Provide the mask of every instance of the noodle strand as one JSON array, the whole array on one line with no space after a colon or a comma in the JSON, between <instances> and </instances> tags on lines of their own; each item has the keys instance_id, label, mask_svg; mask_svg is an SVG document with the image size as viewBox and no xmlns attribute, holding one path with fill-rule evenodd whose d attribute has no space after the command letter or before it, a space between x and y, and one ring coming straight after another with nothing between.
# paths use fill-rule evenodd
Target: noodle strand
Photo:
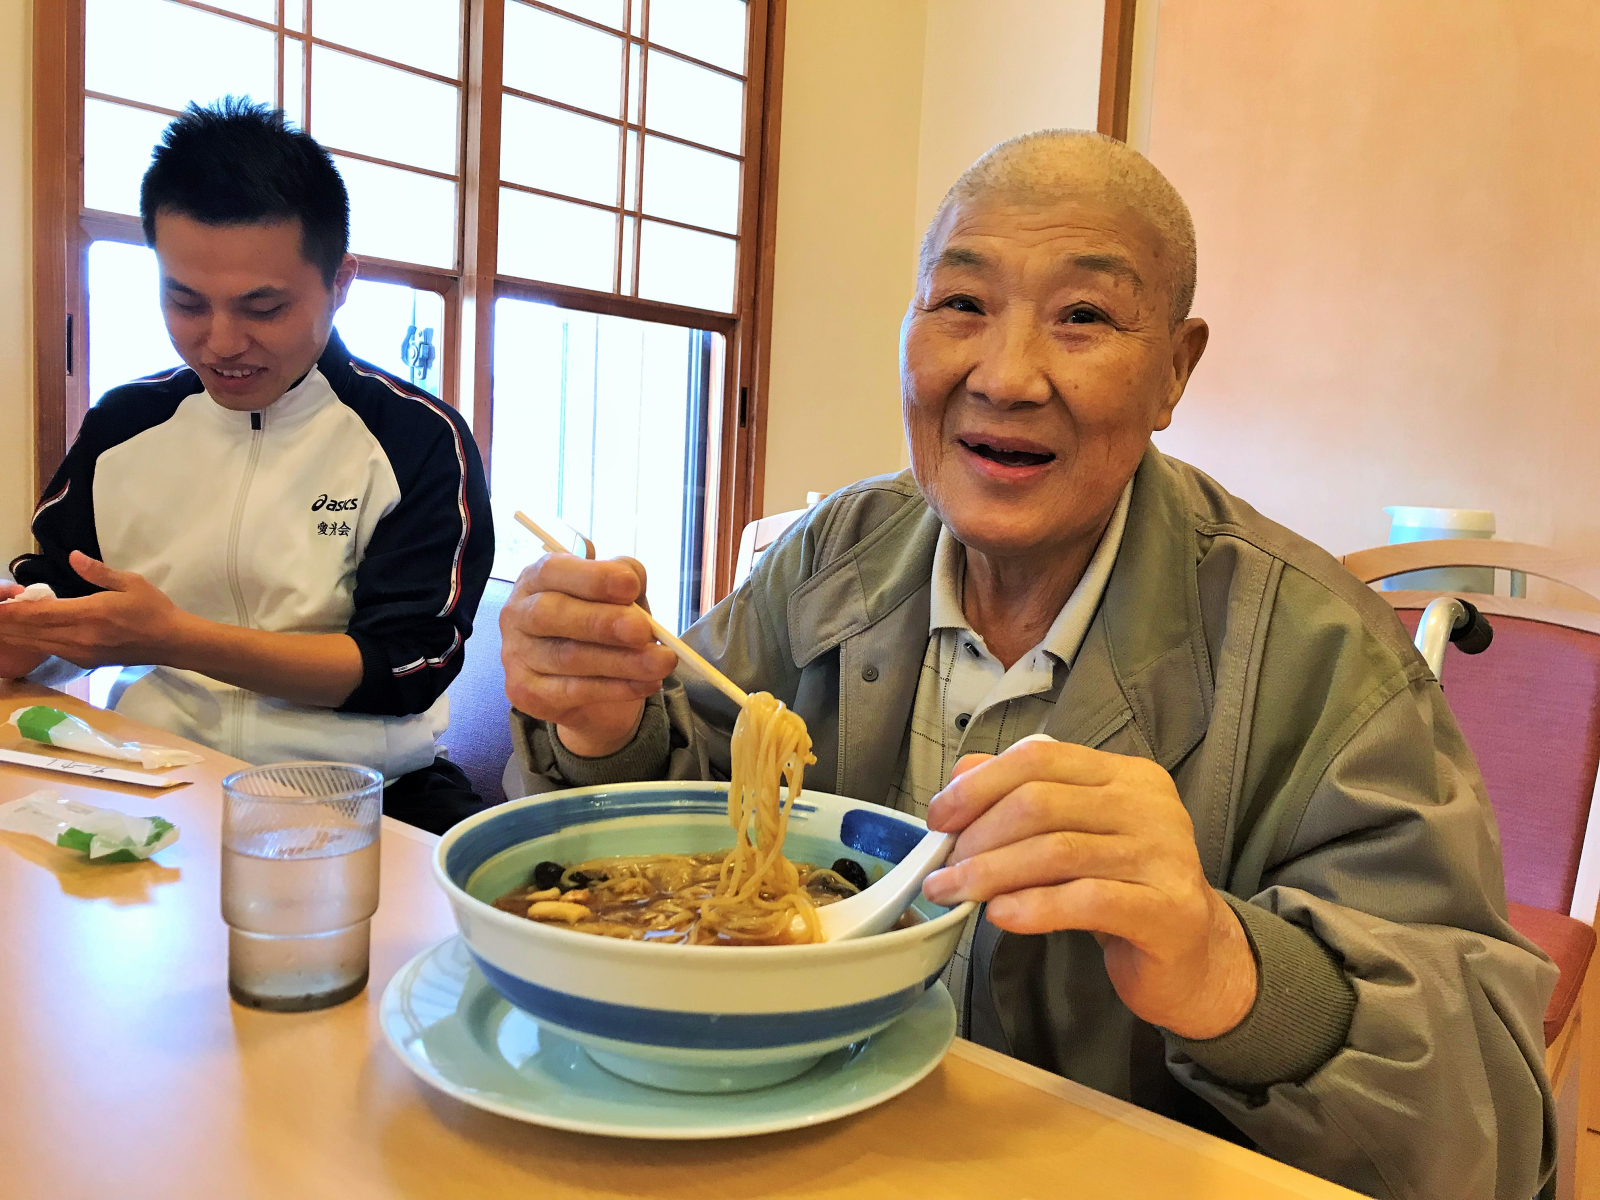
<instances>
[{"instance_id":1,"label":"noodle strand","mask_svg":"<svg viewBox=\"0 0 1600 1200\"><path fill-rule=\"evenodd\" d=\"M802 790L804 766L815 762L804 721L767 692L753 693L737 720L731 740L731 781L729 793L729 819L736 832L735 846L726 856L715 894L701 905L701 925L709 932L729 941L813 942L821 939L820 921L794 865L783 856L782 849L793 805Z\"/></svg>"}]
</instances>

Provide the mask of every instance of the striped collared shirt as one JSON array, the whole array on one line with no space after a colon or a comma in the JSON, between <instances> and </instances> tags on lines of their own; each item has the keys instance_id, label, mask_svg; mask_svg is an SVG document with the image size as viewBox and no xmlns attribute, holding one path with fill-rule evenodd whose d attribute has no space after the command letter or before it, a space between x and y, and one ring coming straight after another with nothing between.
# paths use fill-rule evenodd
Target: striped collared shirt
<instances>
[{"instance_id":1,"label":"striped collared shirt","mask_svg":"<svg viewBox=\"0 0 1600 1200\"><path fill-rule=\"evenodd\" d=\"M967 753L998 754L1028 734L1041 733L1101 601L1120 547L1133 485L1126 486L1099 545L1080 580L1042 640L1008 669L993 655L965 617L962 600L966 550L945 527L940 529L933 566L929 638L915 698L899 784L890 786L889 805L924 818L931 798L948 783L954 764ZM966 1005L971 943L978 919L969 920L943 978L957 1004L961 1033L967 1033Z\"/></svg>"}]
</instances>

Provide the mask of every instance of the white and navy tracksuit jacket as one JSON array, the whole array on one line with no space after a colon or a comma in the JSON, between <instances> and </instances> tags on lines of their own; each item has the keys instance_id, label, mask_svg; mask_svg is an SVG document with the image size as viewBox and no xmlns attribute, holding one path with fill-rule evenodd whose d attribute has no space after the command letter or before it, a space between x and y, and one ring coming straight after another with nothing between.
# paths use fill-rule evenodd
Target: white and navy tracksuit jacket
<instances>
[{"instance_id":1,"label":"white and navy tracksuit jacket","mask_svg":"<svg viewBox=\"0 0 1600 1200\"><path fill-rule=\"evenodd\" d=\"M350 761L378 768L390 779L431 764L449 716L444 690L458 672L493 557L493 532L482 462L465 422L453 409L350 356L335 333L315 368L276 402L260 412L231 412L212 401L187 367L113 389L91 410L34 516L32 529L43 552L19 557L10 568L19 583L45 582L64 598L96 592L67 565L73 548L146 578L186 611L217 622L277 632L348 634L360 648L362 681L337 711L302 705L232 687L193 672L159 667L126 689L116 710L254 763L304 759Z\"/></svg>"}]
</instances>

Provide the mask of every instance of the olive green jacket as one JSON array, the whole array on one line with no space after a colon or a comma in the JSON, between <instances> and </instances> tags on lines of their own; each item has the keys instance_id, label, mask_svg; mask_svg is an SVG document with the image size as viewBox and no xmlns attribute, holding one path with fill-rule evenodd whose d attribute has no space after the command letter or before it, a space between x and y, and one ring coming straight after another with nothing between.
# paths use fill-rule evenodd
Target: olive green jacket
<instances>
[{"instance_id":1,"label":"olive green jacket","mask_svg":"<svg viewBox=\"0 0 1600 1200\"><path fill-rule=\"evenodd\" d=\"M1201 473L1150 449L1138 469L1123 543L1102 603L1043 730L1058 739L1154 760L1171 773L1190 814L1206 876L1238 911L1260 964L1258 1000L1242 1024L1224 1037L1196 1044L1140 1022L1117 998L1094 938L1081 932L1015 936L982 922L975 940L968 1010L974 1039L1103 1091L1254 1146L1273 1157L1375 1196L1528 1199L1554 1164L1554 1107L1543 1069L1542 1015L1557 972L1506 923L1498 836L1478 771L1437 684L1388 606L1321 550L1261 516ZM828 498L769 550L747 582L690 630L686 639L744 688L772 691L807 721L817 759L808 784L882 803L899 771L928 635L932 560L940 524L908 474L863 481ZM517 763L529 790L647 778L726 778L733 705L694 677L674 678L649 704L634 743L606 759L570 755L544 726L515 713Z\"/></svg>"}]
</instances>

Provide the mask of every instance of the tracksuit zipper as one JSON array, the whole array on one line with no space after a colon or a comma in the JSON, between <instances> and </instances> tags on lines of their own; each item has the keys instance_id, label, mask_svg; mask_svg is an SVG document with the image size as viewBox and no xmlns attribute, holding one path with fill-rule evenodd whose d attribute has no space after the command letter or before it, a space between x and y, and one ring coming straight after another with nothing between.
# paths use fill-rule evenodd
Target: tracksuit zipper
<instances>
[{"instance_id":1,"label":"tracksuit zipper","mask_svg":"<svg viewBox=\"0 0 1600 1200\"><path fill-rule=\"evenodd\" d=\"M252 626L240 582L238 562L240 531L248 495L259 458L264 431L264 412L251 412L251 431L250 447L236 498L229 529L226 556L226 576L235 604L238 625L244 629ZM248 693L236 687L232 696L232 715L229 752L235 757L242 757L244 720Z\"/></svg>"}]
</instances>

